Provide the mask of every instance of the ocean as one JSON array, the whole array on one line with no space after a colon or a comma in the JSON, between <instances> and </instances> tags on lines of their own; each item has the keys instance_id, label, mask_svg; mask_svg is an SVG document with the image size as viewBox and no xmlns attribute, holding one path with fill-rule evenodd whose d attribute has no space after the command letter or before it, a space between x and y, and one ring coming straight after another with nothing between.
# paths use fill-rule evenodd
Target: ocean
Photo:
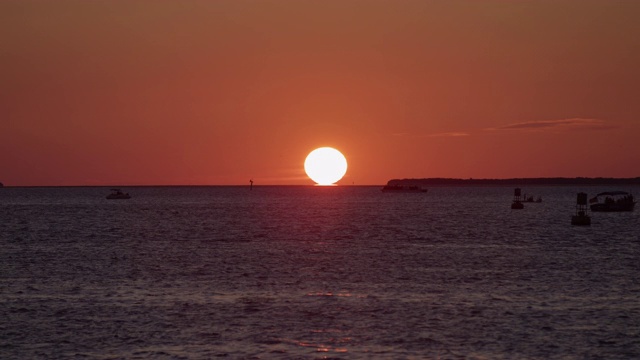
<instances>
[{"instance_id":1,"label":"ocean","mask_svg":"<svg viewBox=\"0 0 640 360\"><path fill-rule=\"evenodd\" d=\"M523 210L510 210L513 187L432 187L428 193L382 194L381 187L355 186L316 187L307 186L216 186L208 187L128 187L130 200L106 200L108 187L0 188L0 359L580 359L640 359L640 211L624 213L591 213L592 226L571 226L578 191L591 195L608 190L626 190L640 195L640 187L619 188L554 186L523 188L524 193L542 197L543 203L526 203Z\"/></svg>"}]
</instances>

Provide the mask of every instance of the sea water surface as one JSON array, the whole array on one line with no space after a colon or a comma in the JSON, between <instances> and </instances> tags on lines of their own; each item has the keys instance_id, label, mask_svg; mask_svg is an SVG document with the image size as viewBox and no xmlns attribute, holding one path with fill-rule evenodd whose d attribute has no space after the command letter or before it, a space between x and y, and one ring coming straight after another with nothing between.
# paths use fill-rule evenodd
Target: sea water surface
<instances>
[{"instance_id":1,"label":"sea water surface","mask_svg":"<svg viewBox=\"0 0 640 360\"><path fill-rule=\"evenodd\" d=\"M254 186L250 187L130 187L131 200L105 200L110 189L99 187L44 188L0 188L0 359L212 359L629 359L640 358L640 213L592 213L591 227L570 226L578 190L593 194L614 189L598 187L547 187L523 188L523 192L544 198L542 203L526 203L524 210L511 210L512 187L434 187L426 194L388 194L375 187ZM640 195L638 186L624 189Z\"/></svg>"}]
</instances>

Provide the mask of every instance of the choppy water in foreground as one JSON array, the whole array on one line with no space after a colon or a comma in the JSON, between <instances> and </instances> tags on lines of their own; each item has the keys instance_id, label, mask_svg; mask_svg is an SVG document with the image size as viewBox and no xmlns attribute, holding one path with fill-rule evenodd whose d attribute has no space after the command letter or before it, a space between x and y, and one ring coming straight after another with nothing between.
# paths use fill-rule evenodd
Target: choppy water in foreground
<instances>
[{"instance_id":1,"label":"choppy water in foreground","mask_svg":"<svg viewBox=\"0 0 640 360\"><path fill-rule=\"evenodd\" d=\"M385 359L627 359L640 358L640 213L593 213L591 227L570 226L577 191L586 191L591 195L610 188L539 187L522 190L544 198L543 204L525 204L525 210L510 210L513 188L495 187L431 188L428 194L384 194L376 187L256 187L250 192L247 187L145 187L124 189L134 196L129 200L106 200L107 188L0 188L0 358L191 359L225 358L272 359L360 358Z\"/></svg>"}]
</instances>

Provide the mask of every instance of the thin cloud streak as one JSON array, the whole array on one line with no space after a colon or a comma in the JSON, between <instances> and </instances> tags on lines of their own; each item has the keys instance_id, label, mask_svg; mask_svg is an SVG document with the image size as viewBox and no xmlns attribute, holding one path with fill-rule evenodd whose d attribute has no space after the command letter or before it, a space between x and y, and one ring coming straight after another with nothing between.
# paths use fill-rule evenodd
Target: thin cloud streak
<instances>
[{"instance_id":1,"label":"thin cloud streak","mask_svg":"<svg viewBox=\"0 0 640 360\"><path fill-rule=\"evenodd\" d=\"M525 122L508 124L503 126L485 129L491 131L541 131L555 129L576 129L599 130L608 130L618 127L610 124L606 124L604 120L596 119L572 118L567 119L547 120Z\"/></svg>"},{"instance_id":2,"label":"thin cloud streak","mask_svg":"<svg viewBox=\"0 0 640 360\"><path fill-rule=\"evenodd\" d=\"M545 120L514 123L501 126L483 129L485 135L487 131L497 133L511 131L522 131L539 132L550 131L585 130L600 131L614 129L620 127L618 125L610 124L603 120L598 119L576 118L567 118L569 119ZM393 136L401 137L420 138L451 137L464 137L482 135L482 132L453 131L453 132L426 134L417 134L405 132L401 133L394 133Z\"/></svg>"},{"instance_id":3,"label":"thin cloud streak","mask_svg":"<svg viewBox=\"0 0 640 360\"><path fill-rule=\"evenodd\" d=\"M470 134L465 132L449 132L445 133L439 133L427 135L427 137L459 137L470 136Z\"/></svg>"},{"instance_id":4,"label":"thin cloud streak","mask_svg":"<svg viewBox=\"0 0 640 360\"><path fill-rule=\"evenodd\" d=\"M425 134L398 133L394 133L393 136L404 137L424 138L431 137L461 137L470 136L470 134L465 132L449 132L445 133Z\"/></svg>"}]
</instances>

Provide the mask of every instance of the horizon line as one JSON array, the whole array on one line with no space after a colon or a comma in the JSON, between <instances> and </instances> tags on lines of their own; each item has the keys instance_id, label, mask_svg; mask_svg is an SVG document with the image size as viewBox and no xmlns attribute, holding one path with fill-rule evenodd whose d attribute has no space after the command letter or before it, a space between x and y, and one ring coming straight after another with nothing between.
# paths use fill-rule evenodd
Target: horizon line
<instances>
[{"instance_id":1,"label":"horizon line","mask_svg":"<svg viewBox=\"0 0 640 360\"><path fill-rule=\"evenodd\" d=\"M335 187L352 187L359 186L363 187L382 186L389 184L390 182L423 181L442 181L447 182L451 181L468 182L479 182L483 181L504 182L510 181L557 180L569 181L573 180L588 181L601 181L605 180L610 181L638 181L640 184L640 176L632 177L563 177L524 177L502 178L464 178L442 177L408 178L395 178L388 180L386 184L334 184ZM238 184L118 184L114 185L112 184L92 185L88 184L72 185L10 185L2 184L0 188L25 188L48 187L109 187L113 188L124 187L249 187L252 185ZM314 187L318 184L257 184L253 183L254 187L278 186L289 187Z\"/></svg>"}]
</instances>

